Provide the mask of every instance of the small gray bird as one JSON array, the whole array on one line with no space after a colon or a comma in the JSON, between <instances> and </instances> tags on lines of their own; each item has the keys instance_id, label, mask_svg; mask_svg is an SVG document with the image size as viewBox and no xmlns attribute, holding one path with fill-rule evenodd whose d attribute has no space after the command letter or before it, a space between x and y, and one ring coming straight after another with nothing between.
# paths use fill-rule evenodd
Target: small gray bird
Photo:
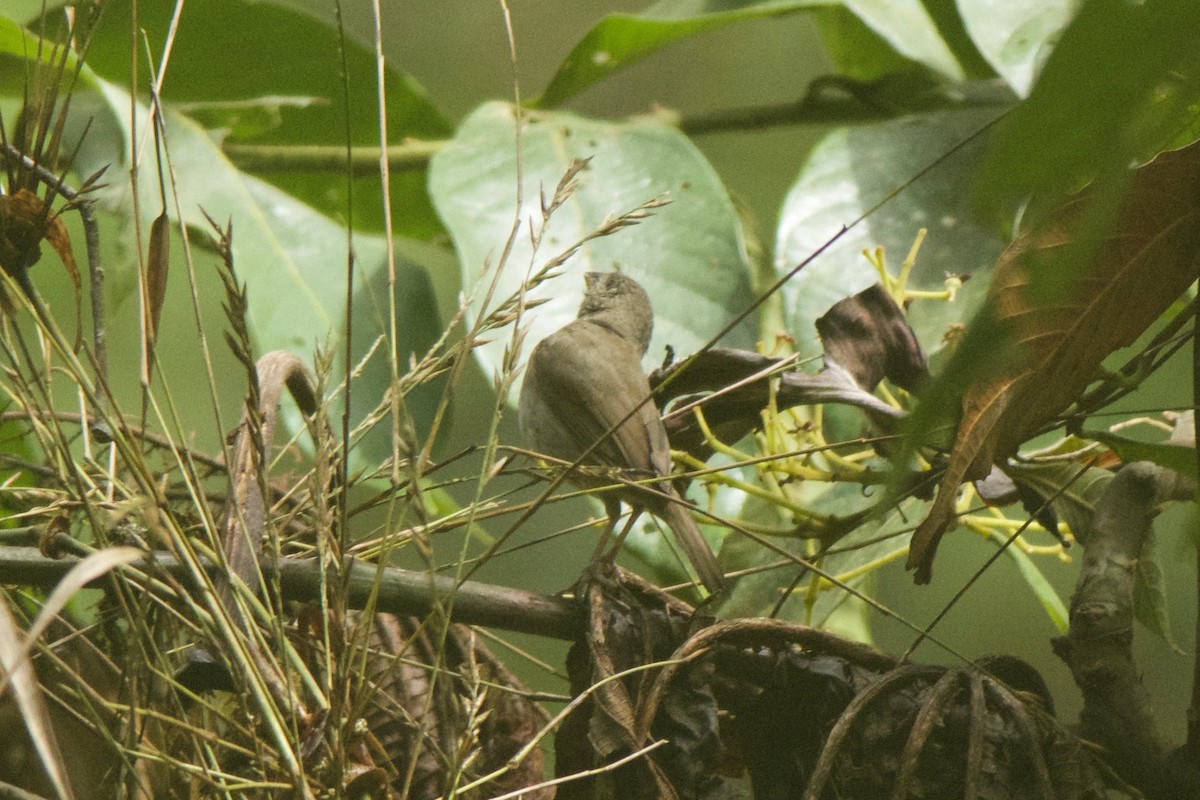
<instances>
[{"instance_id":1,"label":"small gray bird","mask_svg":"<svg viewBox=\"0 0 1200 800\"><path fill-rule=\"evenodd\" d=\"M662 477L647 490L626 485L603 496L610 522L618 518L620 501L664 519L706 588L713 594L724 590L724 577L714 556L668 478L671 469L668 437L656 408L641 363L652 335L653 313L646 291L635 281L621 273L585 273L586 290L576 320L539 342L529 358L519 402L519 423L532 449L549 456L572 463L596 443L582 465L621 469L628 480ZM589 476L576 472L570 479L584 488L613 485L616 481L595 472ZM620 422L610 436L604 435Z\"/></svg>"}]
</instances>

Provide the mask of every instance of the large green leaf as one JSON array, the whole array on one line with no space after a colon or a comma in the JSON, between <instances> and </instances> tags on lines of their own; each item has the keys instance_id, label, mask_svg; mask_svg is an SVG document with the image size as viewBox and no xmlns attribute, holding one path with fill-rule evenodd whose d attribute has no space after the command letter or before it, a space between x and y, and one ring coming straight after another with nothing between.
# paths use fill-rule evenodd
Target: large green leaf
<instances>
[{"instance_id":1,"label":"large green leaf","mask_svg":"<svg viewBox=\"0 0 1200 800\"><path fill-rule=\"evenodd\" d=\"M729 3L693 2L658 3L640 14L618 13L610 14L597 23L575 46L561 64L544 91L533 103L544 108L560 104L589 86L671 44L698 34L739 22L766 16L789 13L819 5L822 0L803 0L799 2Z\"/></svg>"},{"instance_id":2,"label":"large green leaf","mask_svg":"<svg viewBox=\"0 0 1200 800\"><path fill-rule=\"evenodd\" d=\"M726 537L721 560L739 568L774 567L739 578L722 611L731 616L761 616L774 614L783 619L818 626L861 641L871 641L871 608L850 592L807 573L797 564L780 567L782 556L735 532ZM906 550L912 518L920 515L923 502L909 497L893 511L867 521L846 533L822 555L820 543L810 539L776 536L771 539L778 547L816 564L826 574L869 596L875 572L887 564L902 557ZM818 513L834 516L851 516L871 506L876 500L864 496L859 485L807 482L801 487L792 487L791 499ZM777 506L754 497L746 499L740 514L741 518L783 530L800 522ZM780 588L788 585L797 575L803 579L798 590L776 611ZM818 581L819 592L811 592L813 579Z\"/></svg>"},{"instance_id":3,"label":"large green leaf","mask_svg":"<svg viewBox=\"0 0 1200 800\"><path fill-rule=\"evenodd\" d=\"M1109 446L1126 463L1144 460L1192 477L1197 477L1196 455L1194 446L1182 446L1177 444L1164 442L1149 442L1116 433L1100 430L1088 430L1081 433L1084 438L1093 439Z\"/></svg>"},{"instance_id":4,"label":"large green leaf","mask_svg":"<svg viewBox=\"0 0 1200 800\"><path fill-rule=\"evenodd\" d=\"M52 68L62 62L61 52L56 49L52 41L44 41L36 34L23 28L10 19L0 16L0 94L22 97L31 84L31 73L40 65ZM78 66L74 52L68 52L64 70L64 90L74 78L74 74ZM95 88L94 75L86 66L80 73L78 86Z\"/></svg>"},{"instance_id":5,"label":"large green leaf","mask_svg":"<svg viewBox=\"0 0 1200 800\"><path fill-rule=\"evenodd\" d=\"M930 229L912 275L912 289L941 290L947 273L971 273L955 303L916 301L908 318L925 349L937 348L948 325L968 320L984 294L991 265L1002 250L1002 242L973 223L969 191L981 156L981 145L971 144L954 153L873 213L800 271L783 289L788 322L800 353L812 357L822 353L813 323L835 303L876 283L878 275L860 251L883 245L893 271L906 256L920 228ZM833 131L813 150L784 202L776 243L776 265L781 274L811 256L840 231L983 126L988 117L977 112L958 112Z\"/></svg>"},{"instance_id":6,"label":"large green leaf","mask_svg":"<svg viewBox=\"0 0 1200 800\"><path fill-rule=\"evenodd\" d=\"M1170 620L1170 607L1166 579L1159 555L1155 537L1153 533L1145 539L1137 560L1137 580L1134 587L1134 617L1161 639L1176 652L1182 654L1183 652L1173 633Z\"/></svg>"},{"instance_id":7,"label":"large green leaf","mask_svg":"<svg viewBox=\"0 0 1200 800\"><path fill-rule=\"evenodd\" d=\"M967 30L979 50L999 75L1022 97L1027 96L1042 63L1052 49L1061 31L1071 18L1081 0L958 0L958 8Z\"/></svg>"},{"instance_id":8,"label":"large green leaf","mask_svg":"<svg viewBox=\"0 0 1200 800\"><path fill-rule=\"evenodd\" d=\"M1200 19L1194 0L1158 0L1139 4L1122 0L1097 0L1084 4L1055 47L1027 101L1015 111L980 177L979 197L1001 217L1031 194L1040 197L1039 208L1045 210L1096 176L1105 176L1121 186L1131 162L1146 161L1164 149L1185 145L1200 137Z\"/></svg>"},{"instance_id":9,"label":"large green leaf","mask_svg":"<svg viewBox=\"0 0 1200 800\"><path fill-rule=\"evenodd\" d=\"M978 79L995 77L995 71L991 64L986 60L968 31L960 10L957 0L922 0L923 5L936 25L940 34L969 78Z\"/></svg>"},{"instance_id":10,"label":"large green leaf","mask_svg":"<svg viewBox=\"0 0 1200 800\"><path fill-rule=\"evenodd\" d=\"M245 0L208 0L183 7L162 90L164 104L193 108L198 102L212 124L228 123L212 133L219 138L249 133L240 144L344 146L348 135L355 146L379 145L376 63L372 52L350 40L339 44L337 31L299 12ZM392 143L411 137L422 139L444 138L451 130L413 80L393 70L386 75L386 122ZM108 1L88 53L88 62L97 73L118 85L129 85L129 0ZM330 172L308 172L295 169L262 172L259 176L332 217L346 218L350 190L343 170L334 167ZM424 238L441 231L426 194L424 172L399 173L392 178L393 217L398 234ZM376 231L383 229L382 191L378 174L354 179L352 225ZM159 59L175 3L160 1L137 4L137 27L144 32L155 59ZM241 120L214 118L210 111L220 102L246 104L245 114L271 115L273 126L248 126ZM142 88L148 71L143 57L139 66Z\"/></svg>"},{"instance_id":11,"label":"large green leaf","mask_svg":"<svg viewBox=\"0 0 1200 800\"><path fill-rule=\"evenodd\" d=\"M1069 613L1057 591L1032 558L1018 546L1008 546L1005 550L1005 554L1015 565L1021 577L1055 626L1060 635L1065 635L1069 629ZM1007 532L992 531L991 538L997 545L1003 546L1010 536Z\"/></svg>"},{"instance_id":12,"label":"large green leaf","mask_svg":"<svg viewBox=\"0 0 1200 800\"><path fill-rule=\"evenodd\" d=\"M516 216L522 223L511 255L504 264L497 263L514 221L517 178L513 108L497 101L480 107L464 122L452 142L433 159L430 170L430 193L456 245L467 290L493 279L485 264L499 270L496 301L516 293L529 274L595 230L604 220L625 213L656 197L667 196L673 201L636 226L586 243L563 267L564 274L541 285L531 298L549 301L531 312L533 342L574 318L583 289L582 272L611 270L615 264L646 286L656 310L656 327L646 365L661 361L664 344L685 355L705 344L736 314L752 303L748 265L738 216L717 175L688 139L674 128L650 120L611 124L564 113L530 113L522 134L524 205ZM552 216L540 253L532 254L530 225L540 231L540 195L550 196L574 158L592 158L570 200ZM509 335L488 334L492 341L475 350L488 373L500 368ZM721 341L726 346L753 346L753 327L745 323ZM482 291L475 291L471 310L475 318L482 314Z\"/></svg>"},{"instance_id":13,"label":"large green leaf","mask_svg":"<svg viewBox=\"0 0 1200 800\"><path fill-rule=\"evenodd\" d=\"M543 93L535 102L543 108L557 105L598 81L677 41L728 25L768 16L794 13L830 5L826 0L662 0L639 14L618 13L608 15L594 26L567 56ZM962 70L919 0L845 0L841 5L900 56L922 64L937 73L953 79L962 79Z\"/></svg>"},{"instance_id":14,"label":"large green leaf","mask_svg":"<svg viewBox=\"0 0 1200 800\"><path fill-rule=\"evenodd\" d=\"M420 360L443 333L444 324L437 297L454 297L456 293L445 286L436 286L431 275L452 275L455 270L453 254L427 244L415 242L398 242L393 292L397 316L395 352L400 376L408 372L410 359ZM351 419L363 419L384 400L392 379L387 340L390 335L388 296L388 271L385 263L365 265L354 296L353 347L357 366L381 337L380 345L363 365L352 387ZM408 391L403 400L415 433L422 442L428 434L436 411L446 389L446 375L426 381ZM385 418L382 423L365 434L355 453L369 463L378 465L393 455L390 421Z\"/></svg>"},{"instance_id":15,"label":"large green leaf","mask_svg":"<svg viewBox=\"0 0 1200 800\"><path fill-rule=\"evenodd\" d=\"M306 355L328 335L338 311L330 299L344 295L345 234L337 225L291 197L232 166L208 134L187 117L167 111L165 115L165 139L170 153L183 220L172 219L198 230L211 230L202 212L221 223L232 221L235 266L248 284L254 330L263 349L283 348ZM91 123L77 160L77 170L84 175L106 166L111 178L97 194L100 202L132 219L133 207L128 179L130 143L135 134L129 119L130 98L124 88L104 82L101 93L76 96L73 107L76 124ZM162 211L151 139L137 173L143 225ZM381 251L381 241L363 236L356 243L361 259L369 261ZM118 285L130 286L135 282L132 264L123 270L110 268ZM148 122L145 105L137 104L137 142L144 140ZM167 209L174 219L177 210Z\"/></svg>"},{"instance_id":16,"label":"large green leaf","mask_svg":"<svg viewBox=\"0 0 1200 800\"><path fill-rule=\"evenodd\" d=\"M283 191L237 169L226 160L212 138L188 117L167 111L165 129L183 224L197 231L211 231L203 212L222 224L232 222L234 263L240 279L247 284L251 333L260 352L279 348L291 351L309 363L317 346L330 348L339 366L345 327L346 233L343 227ZM96 195L100 203L133 220L132 190L127 180L131 132L128 122L129 95L119 87L105 83L100 92L75 97L76 125L90 119L91 126L76 165L84 175L106 165L114 178ZM400 340L401 373L406 372L409 353L422 353L431 341L431 329L440 328L438 309L416 272L438 262L432 248L400 244L402 280L397 287ZM375 333L387 327L376 323L387 310L385 241L379 237L361 234L354 237L357 271L356 313L357 329L355 360L363 355ZM161 211L152 149L147 149L138 172L141 222L145 227ZM390 381L390 369L368 374L355 385L356 408L368 409L380 400ZM419 425L429 419L439 398L435 391L409 399L410 410ZM108 266L111 283L131 289L137 280L131 264ZM146 129L146 108L138 105L138 137ZM216 329L209 329L210 341L220 342ZM180 222L173 204L169 210L174 224ZM171 279L183 280L183 272L175 270ZM186 313L183 309L166 309L166 313ZM205 235L193 236L193 241L205 241ZM373 365L388 351L384 346Z\"/></svg>"},{"instance_id":17,"label":"large green leaf","mask_svg":"<svg viewBox=\"0 0 1200 800\"><path fill-rule=\"evenodd\" d=\"M67 0L7 0L4 10L5 16L14 21L25 24L41 16L43 12L57 9L66 4Z\"/></svg>"},{"instance_id":18,"label":"large green leaf","mask_svg":"<svg viewBox=\"0 0 1200 800\"><path fill-rule=\"evenodd\" d=\"M1085 544L1096 502L1112 478L1113 473L1105 469L1085 466L1074 462L1053 462L1042 464L1009 463L1004 469L1014 480L1030 488L1044 501L1050 501L1056 514L1066 522L1073 535Z\"/></svg>"},{"instance_id":19,"label":"large green leaf","mask_svg":"<svg viewBox=\"0 0 1200 800\"><path fill-rule=\"evenodd\" d=\"M945 41L923 4L917 0L844 0L821 9L818 17L823 37L836 65L841 73L859 80L876 80L891 72L905 70L915 63L945 79L960 81L965 77L963 69Z\"/></svg>"},{"instance_id":20,"label":"large green leaf","mask_svg":"<svg viewBox=\"0 0 1200 800\"><path fill-rule=\"evenodd\" d=\"M880 568L903 557L907 546L912 517L919 514L924 502L910 498L888 513L863 523L838 540L820 560L820 567L827 573L868 596L872 594L874 576ZM875 614L869 605L844 589L822 581L820 594L816 597L806 620L798 614L801 597L794 597L788 614L790 618L822 627L862 641L871 641L870 621ZM876 499L863 497L862 487L844 483L835 485L827 492L821 492L814 508L826 514L847 516L872 505Z\"/></svg>"},{"instance_id":21,"label":"large green leaf","mask_svg":"<svg viewBox=\"0 0 1200 800\"><path fill-rule=\"evenodd\" d=\"M838 74L863 83L869 83L883 80L886 76L913 73L928 78L918 70L914 70L912 61L905 58L888 45L887 41L844 5L831 5L820 9L813 15L831 60L835 66Z\"/></svg>"}]
</instances>

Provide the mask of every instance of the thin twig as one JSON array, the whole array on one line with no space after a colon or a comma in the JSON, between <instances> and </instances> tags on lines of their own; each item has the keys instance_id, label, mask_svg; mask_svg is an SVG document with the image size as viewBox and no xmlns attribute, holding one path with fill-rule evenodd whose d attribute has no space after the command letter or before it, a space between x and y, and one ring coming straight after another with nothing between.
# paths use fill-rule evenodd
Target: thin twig
<instances>
[{"instance_id":1,"label":"thin twig","mask_svg":"<svg viewBox=\"0 0 1200 800\"><path fill-rule=\"evenodd\" d=\"M692 136L737 131L761 131L782 126L805 125L839 126L883 121L920 112L1009 107L1013 101L997 97L993 93L968 94L960 98L943 97L918 108L887 107L878 103L869 103L849 92L839 96L829 96L823 89L819 100L811 93L798 101L713 111L690 115L677 115L660 111L656 115ZM381 160L385 155L390 173L425 170L431 158L449 143L444 140L405 139L402 143L386 147L356 147L347 155L345 145L309 146L254 145L231 142L223 143L223 152L240 169L251 172L323 173L332 172L344 174L347 168L354 177L378 176Z\"/></svg>"},{"instance_id":2,"label":"thin twig","mask_svg":"<svg viewBox=\"0 0 1200 800\"><path fill-rule=\"evenodd\" d=\"M164 449L180 449L178 444L161 435L128 423L125 427L128 431L144 441ZM82 424L85 420L90 422L81 412L57 411L39 411L39 417L52 417L61 422ZM225 470L225 461L221 458L215 457L193 449L188 451L191 458L197 462L216 470ZM17 421L24 421L30 418L29 412L23 411L5 411L0 413L0 422Z\"/></svg>"}]
</instances>

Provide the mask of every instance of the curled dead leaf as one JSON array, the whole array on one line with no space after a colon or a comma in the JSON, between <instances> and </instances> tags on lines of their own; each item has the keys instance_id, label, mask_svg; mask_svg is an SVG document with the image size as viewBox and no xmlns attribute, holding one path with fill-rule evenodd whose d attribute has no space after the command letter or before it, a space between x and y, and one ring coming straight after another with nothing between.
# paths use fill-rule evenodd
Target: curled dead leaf
<instances>
[{"instance_id":1,"label":"curled dead leaf","mask_svg":"<svg viewBox=\"0 0 1200 800\"><path fill-rule=\"evenodd\" d=\"M929 373L925 356L903 312L881 284L877 283L855 295L839 301L815 322L823 346L826 364L832 361L840 365L852 374L857 385L867 392L872 392L885 377L897 386L912 392Z\"/></svg>"},{"instance_id":2,"label":"curled dead leaf","mask_svg":"<svg viewBox=\"0 0 1200 800\"><path fill-rule=\"evenodd\" d=\"M81 279L77 263L74 258L69 233L59 215L51 210L47 203L30 190L22 188L10 195L0 195L0 267L15 280L25 293L31 297L32 285L29 280L28 271L41 257L40 242L44 240L50 244L66 268L74 288L77 346L81 335ZM0 310L10 311L9 301L0 288Z\"/></svg>"},{"instance_id":3,"label":"curled dead leaf","mask_svg":"<svg viewBox=\"0 0 1200 800\"><path fill-rule=\"evenodd\" d=\"M27 270L40 259L40 242L45 236L49 213L41 199L33 192L27 189L21 189L10 195L0 195L0 265L10 274Z\"/></svg>"},{"instance_id":4,"label":"curled dead leaf","mask_svg":"<svg viewBox=\"0 0 1200 800\"><path fill-rule=\"evenodd\" d=\"M701 395L704 415L709 427L721 440L735 442L762 424L762 409L772 402L779 408L830 403L857 406L877 422L893 422L905 414L872 394L883 379L911 391L927 374L926 359L901 309L878 283L835 304L816 323L824 348L825 368L813 376L793 369L785 360L742 350L713 347L695 357L666 365L649 375L660 407L679 400L664 420L672 446L702 459L711 455L711 446L693 414L679 411Z\"/></svg>"}]
</instances>

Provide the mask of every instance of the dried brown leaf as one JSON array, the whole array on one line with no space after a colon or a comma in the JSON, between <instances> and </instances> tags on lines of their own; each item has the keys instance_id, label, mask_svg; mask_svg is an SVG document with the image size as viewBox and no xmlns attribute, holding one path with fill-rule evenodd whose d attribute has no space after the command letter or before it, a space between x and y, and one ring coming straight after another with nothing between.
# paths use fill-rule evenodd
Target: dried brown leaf
<instances>
[{"instance_id":1,"label":"dried brown leaf","mask_svg":"<svg viewBox=\"0 0 1200 800\"><path fill-rule=\"evenodd\" d=\"M151 224L145 273L142 280L143 296L143 328L144 382L148 384L152 369L153 355L156 346L165 297L169 265L170 219L164 210Z\"/></svg>"},{"instance_id":2,"label":"dried brown leaf","mask_svg":"<svg viewBox=\"0 0 1200 800\"><path fill-rule=\"evenodd\" d=\"M61 260L72 282L75 291L77 304L82 291L80 274L77 263L74 258L69 234L65 224L57 214L51 213L46 219L43 237L49 243Z\"/></svg>"},{"instance_id":3,"label":"dried brown leaf","mask_svg":"<svg viewBox=\"0 0 1200 800\"><path fill-rule=\"evenodd\" d=\"M986 300L1015 352L1000 369L972 384L964 395L961 420L949 463L930 513L914 534L907 567L916 570L916 582L928 583L937 545L951 519L958 487L965 480L984 477L993 462L1013 454L1023 442L1042 431L1086 389L1109 354L1134 342L1198 276L1200 264L1200 144L1164 154L1137 171L1094 255L1082 262L1077 248L1087 246L1081 231L1097 198L1088 189L1073 197L1041 226L1024 231L999 259ZM1081 266L1055 298L1032 292L1030 275L1073 261Z\"/></svg>"},{"instance_id":4,"label":"dried brown leaf","mask_svg":"<svg viewBox=\"0 0 1200 800\"><path fill-rule=\"evenodd\" d=\"M169 263L170 220L164 211L155 219L151 226L145 283L148 315L147 334L152 347L157 338L166 291Z\"/></svg>"},{"instance_id":5,"label":"dried brown leaf","mask_svg":"<svg viewBox=\"0 0 1200 800\"><path fill-rule=\"evenodd\" d=\"M40 241L46 240L59 256L73 282L76 319L76 340L77 346L81 335L81 280L77 263L74 258L69 233L58 214L52 211L47 202L28 189L22 188L10 195L0 195L0 268L12 276L28 296L33 290L27 272L41 258ZM8 302L0 291L0 309L8 310Z\"/></svg>"},{"instance_id":6,"label":"dried brown leaf","mask_svg":"<svg viewBox=\"0 0 1200 800\"><path fill-rule=\"evenodd\" d=\"M27 270L35 264L40 257L39 243L43 239L48 242L59 256L72 280L78 296L81 287L79 271L73 255L69 234L63 221L50 210L44 201L29 189L21 189L10 195L0 195L0 267L11 273Z\"/></svg>"},{"instance_id":7,"label":"dried brown leaf","mask_svg":"<svg viewBox=\"0 0 1200 800\"><path fill-rule=\"evenodd\" d=\"M866 392L872 392L885 377L902 388L913 390L928 373L926 359L904 313L881 284L877 283L855 295L838 302L816 321L816 327L824 348L825 362L833 361L850 372L859 386Z\"/></svg>"},{"instance_id":8,"label":"dried brown leaf","mask_svg":"<svg viewBox=\"0 0 1200 800\"><path fill-rule=\"evenodd\" d=\"M297 357L285 351L273 351L264 355L257 363L257 408L245 410L234 442L232 464L229 473L233 502L222 531L227 563L230 572L249 586L262 589L259 559L262 543L267 533L266 499L263 493L265 485L265 450L273 440L284 388L288 390L303 414L313 416L319 409L313 379L308 370ZM232 603L231 591L225 585L223 594L227 603ZM246 403L252 403L253 393Z\"/></svg>"},{"instance_id":9,"label":"dried brown leaf","mask_svg":"<svg viewBox=\"0 0 1200 800\"><path fill-rule=\"evenodd\" d=\"M899 387L913 390L927 374L926 359L901 309L878 283L867 289L832 306L816 323L825 351L825 368L815 376L785 368L785 360L739 349L713 348L694 357L666 365L649 375L660 407L680 398L688 398L664 418L672 446L703 459L711 455L711 444L692 413L679 413L680 406L690 406L690 395L710 395L702 401L706 424L723 441L736 441L762 425L762 409L772 402L782 409L800 405L839 403L859 407L873 419L883 421L901 418L904 413L871 394L885 377Z\"/></svg>"},{"instance_id":10,"label":"dried brown leaf","mask_svg":"<svg viewBox=\"0 0 1200 800\"><path fill-rule=\"evenodd\" d=\"M10 272L19 269L27 269L39 258L38 244L44 235L47 212L43 202L35 193L27 189L21 189L11 195L0 195L0 266Z\"/></svg>"}]
</instances>

